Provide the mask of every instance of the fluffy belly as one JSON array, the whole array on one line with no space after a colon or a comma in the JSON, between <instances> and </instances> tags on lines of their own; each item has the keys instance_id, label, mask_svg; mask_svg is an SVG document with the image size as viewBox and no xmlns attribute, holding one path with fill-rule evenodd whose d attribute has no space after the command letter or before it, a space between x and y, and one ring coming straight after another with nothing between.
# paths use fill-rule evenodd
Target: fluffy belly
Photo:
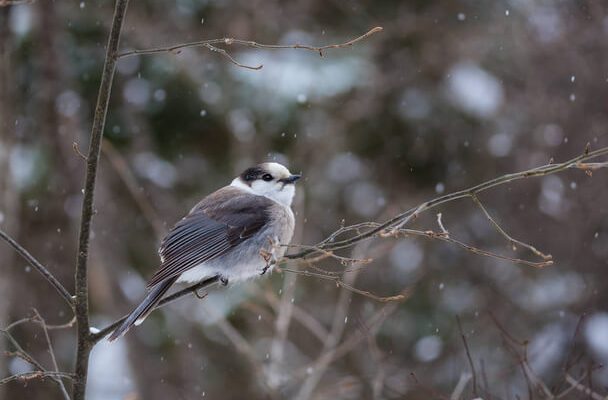
<instances>
[{"instance_id":1,"label":"fluffy belly","mask_svg":"<svg viewBox=\"0 0 608 400\"><path fill-rule=\"evenodd\" d=\"M178 278L178 282L185 282L194 283L218 275L229 280L231 282L236 282L246 280L261 275L267 265L267 263L260 253L262 248L267 246L255 246L247 245L233 250L228 253L213 260L207 261L192 268L185 272ZM278 258L284 253L284 248L279 248L275 253L275 257ZM267 251L271 249L264 249Z\"/></svg>"},{"instance_id":2,"label":"fluffy belly","mask_svg":"<svg viewBox=\"0 0 608 400\"><path fill-rule=\"evenodd\" d=\"M293 218L291 212L288 208L283 217L277 219L278 223L268 228L263 232L234 248L218 258L201 263L185 272L178 278L178 282L195 283L205 279L219 275L231 282L243 281L261 275L267 265L267 261L262 257L262 253L274 252L274 259L280 259L287 249L283 246L277 246L278 243L286 244L290 242L293 230Z\"/></svg>"},{"instance_id":3,"label":"fluffy belly","mask_svg":"<svg viewBox=\"0 0 608 400\"><path fill-rule=\"evenodd\" d=\"M237 264L235 265L220 265L215 262L207 262L196 266L185 272L178 278L177 282L195 283L214 276L220 275L224 278L228 279L231 283L246 280L261 274L266 264L262 262L253 263L255 262Z\"/></svg>"}]
</instances>

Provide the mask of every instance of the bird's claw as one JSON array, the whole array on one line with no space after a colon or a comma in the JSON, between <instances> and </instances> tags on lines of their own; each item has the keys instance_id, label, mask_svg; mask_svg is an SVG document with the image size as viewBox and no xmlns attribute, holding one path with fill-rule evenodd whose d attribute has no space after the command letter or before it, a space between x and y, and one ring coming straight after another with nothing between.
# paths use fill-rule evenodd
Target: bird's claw
<instances>
[{"instance_id":1,"label":"bird's claw","mask_svg":"<svg viewBox=\"0 0 608 400\"><path fill-rule=\"evenodd\" d=\"M219 279L221 283L223 286L227 286L229 282L229 279L225 277L220 277Z\"/></svg>"},{"instance_id":2,"label":"bird's claw","mask_svg":"<svg viewBox=\"0 0 608 400\"><path fill-rule=\"evenodd\" d=\"M264 249L262 249L261 251L260 249L260 254L264 261L265 261L265 265L262 269L260 275L264 275L272 266L276 264L277 260L274 251L268 251Z\"/></svg>"}]
</instances>

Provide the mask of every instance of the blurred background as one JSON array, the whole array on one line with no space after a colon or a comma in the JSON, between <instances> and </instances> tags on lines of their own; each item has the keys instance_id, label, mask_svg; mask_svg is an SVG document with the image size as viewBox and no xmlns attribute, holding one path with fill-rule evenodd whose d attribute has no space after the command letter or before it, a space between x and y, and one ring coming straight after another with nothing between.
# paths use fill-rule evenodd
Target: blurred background
<instances>
[{"instance_id":1,"label":"blurred background","mask_svg":"<svg viewBox=\"0 0 608 400\"><path fill-rule=\"evenodd\" d=\"M212 38L233 37L266 43L323 45L344 42L380 25L385 30L347 49L328 50L323 57L307 50L259 50L234 46L225 47L241 63L265 66L258 72L237 67L204 48L120 59L115 76L98 179L90 264L92 324L101 328L130 310L145 294L145 283L158 265L156 250L161 236L204 195L226 184L246 166L274 159L303 174L294 206L297 216L295 243L315 244L344 224L387 219L423 201L505 174L577 156L589 142L593 149L608 145L608 7L601 1L502 0L498 1L277 1L149 0L130 3L123 31L121 49L147 48ZM151 315L143 325L113 345L103 341L92 353L88 392L90 399L309 399L418 399L480 396L485 399L543 398L548 392L574 399L586 396L572 385L582 385L605 397L608 390L608 315L608 185L605 171L575 171L508 184L482 194L481 201L507 232L553 256L556 264L541 270L472 254L452 245L422 238L385 239L362 243L342 255L375 259L363 268L349 266L341 279L354 287L385 297L411 289L407 302L383 303L341 288L331 281L284 272L226 289L216 288L202 301L191 295ZM72 290L85 163L72 146L86 152L113 6L113 1L40 1L0 7L0 229L9 232ZM50 325L67 323L72 314L50 286L5 244L0 244L0 320L2 326L38 310ZM500 254L531 258L522 248L514 252L470 200L457 201L430 213L411 227L437 230L435 212L442 212L444 226L459 240ZM0 399L60 399L58 387L48 380L0 386ZM51 363L42 331L36 324L24 324L12 331L25 348L50 369ZM75 329L50 331L60 368L71 371L75 348ZM0 358L2 377L32 369L19 358ZM340 272L346 267L325 259L311 267Z\"/></svg>"}]
</instances>

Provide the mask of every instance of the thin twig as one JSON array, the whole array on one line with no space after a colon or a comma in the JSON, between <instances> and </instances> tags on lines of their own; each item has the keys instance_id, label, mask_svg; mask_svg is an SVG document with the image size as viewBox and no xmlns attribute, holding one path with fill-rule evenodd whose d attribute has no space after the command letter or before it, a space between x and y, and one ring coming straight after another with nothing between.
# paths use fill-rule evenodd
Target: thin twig
<instances>
[{"instance_id":1,"label":"thin twig","mask_svg":"<svg viewBox=\"0 0 608 400\"><path fill-rule=\"evenodd\" d=\"M8 330L0 330L0 331L9 341L15 349L16 351L10 353L10 355L20 358L28 363L38 370L44 371L45 369L33 356L23 349L23 348L14 337Z\"/></svg>"},{"instance_id":2,"label":"thin twig","mask_svg":"<svg viewBox=\"0 0 608 400\"><path fill-rule=\"evenodd\" d=\"M125 185L146 219L154 231L158 240L167 232L160 217L148 199L138 187L137 181L126 160L106 138L102 143L102 153L106 156L110 163Z\"/></svg>"},{"instance_id":3,"label":"thin twig","mask_svg":"<svg viewBox=\"0 0 608 400\"><path fill-rule=\"evenodd\" d=\"M65 287L63 286L55 276L24 248L8 235L4 231L0 230L0 238L3 240L16 250L17 253L21 256L35 269L48 281L68 304L72 309L74 306L72 297Z\"/></svg>"},{"instance_id":4,"label":"thin twig","mask_svg":"<svg viewBox=\"0 0 608 400\"><path fill-rule=\"evenodd\" d=\"M468 383L471 379L473 376L471 373L467 372L462 372L458 381L450 397L450 400L458 400L460 399L462 394Z\"/></svg>"},{"instance_id":5,"label":"thin twig","mask_svg":"<svg viewBox=\"0 0 608 400\"><path fill-rule=\"evenodd\" d=\"M434 208L442 204L476 195L489 189L511 182L527 178L545 176L571 169L589 170L590 163L583 162L608 154L608 147L604 147L594 151L585 151L580 155L562 163L545 165L516 173L506 174L466 189L447 194L422 203L402 213L397 215L383 223L347 239L335 241L335 236L346 231L356 230L364 228L367 224L358 224L347 227L342 227L314 247L324 251L331 251L349 247L364 240L377 236L383 232L388 232L402 227L417 218L419 214ZM308 249L297 253L284 256L289 259L301 259L307 256L318 252L318 250ZM593 163L593 167L600 168L608 167L608 161L607 162Z\"/></svg>"},{"instance_id":6,"label":"thin twig","mask_svg":"<svg viewBox=\"0 0 608 400\"><path fill-rule=\"evenodd\" d=\"M517 345L522 347L527 345L527 341L521 341L514 337L500 322L497 318L492 312L488 312L488 314L493 322L494 324L502 334L504 338L508 339L511 342Z\"/></svg>"},{"instance_id":7,"label":"thin twig","mask_svg":"<svg viewBox=\"0 0 608 400\"><path fill-rule=\"evenodd\" d=\"M444 226L442 220L442 213L438 213L437 216L437 222L441 230L442 234L449 236L449 232L448 231Z\"/></svg>"},{"instance_id":8,"label":"thin twig","mask_svg":"<svg viewBox=\"0 0 608 400\"><path fill-rule=\"evenodd\" d=\"M75 140L72 145L72 148L75 153L76 154L82 159L85 161L87 161L87 157L82 153L77 142Z\"/></svg>"},{"instance_id":9,"label":"thin twig","mask_svg":"<svg viewBox=\"0 0 608 400\"><path fill-rule=\"evenodd\" d=\"M9 331L15 327L25 323L32 322L33 322L33 317L27 317L15 321L6 326L3 330L5 331Z\"/></svg>"},{"instance_id":10,"label":"thin twig","mask_svg":"<svg viewBox=\"0 0 608 400\"><path fill-rule=\"evenodd\" d=\"M341 358L357 348L362 341L371 336L375 335L377 331L389 316L398 309L398 303L393 302L386 304L365 321L365 326L369 328L364 331L358 330L350 335L337 346L333 349L327 352L327 359L330 364ZM306 366L297 371L293 374L293 378L300 378L307 375L312 368L314 368L314 363Z\"/></svg>"},{"instance_id":11,"label":"thin twig","mask_svg":"<svg viewBox=\"0 0 608 400\"><path fill-rule=\"evenodd\" d=\"M501 332L507 349L517 360L527 385L529 393L529 397L532 398L533 388L541 392L545 398L554 399L556 397L543 381L535 373L529 363L528 356L528 346L529 342L525 340L523 341L516 338L512 335L503 327L492 313L489 314L494 323ZM517 347L521 348L523 352L523 356L521 356Z\"/></svg>"},{"instance_id":12,"label":"thin twig","mask_svg":"<svg viewBox=\"0 0 608 400\"><path fill-rule=\"evenodd\" d=\"M20 358L32 366L38 371L44 373L48 372L34 357L25 350L23 348L10 332L10 329L27 322L39 322L34 316L29 318L25 318L14 322L3 329L0 329L0 331L9 341L15 349L17 351L7 353L7 355ZM60 377L50 376L51 379L60 386L60 389L64 395L67 394L63 383ZM0 384L6 383L16 379L15 376L3 379ZM69 396L66 398L69 400Z\"/></svg>"},{"instance_id":13,"label":"thin twig","mask_svg":"<svg viewBox=\"0 0 608 400\"><path fill-rule=\"evenodd\" d=\"M274 44L263 44L253 41L230 38L222 38L212 39L161 47L146 49L125 51L118 55L119 58L137 55L143 55L170 52L175 52L185 48L196 47L205 47L213 51L219 52L223 49L218 49L215 45L237 45L260 49L304 49L317 52L322 56L324 50L349 47L383 30L383 27L374 27L363 35L340 44L333 44L317 47L317 46L297 44L282 45ZM260 65L255 67L245 66L238 63L224 51L223 55L229 57L233 63L239 66L251 69L259 69L264 66Z\"/></svg>"},{"instance_id":14,"label":"thin twig","mask_svg":"<svg viewBox=\"0 0 608 400\"><path fill-rule=\"evenodd\" d=\"M462 328L461 323L459 316L456 316L456 320L458 328L463 344L467 358L471 371L472 379L473 393L473 397L477 397L477 380L476 371L467 341L466 336Z\"/></svg>"},{"instance_id":15,"label":"thin twig","mask_svg":"<svg viewBox=\"0 0 608 400\"><path fill-rule=\"evenodd\" d=\"M54 330L65 329L73 327L76 322L76 316L74 316L71 320L63 324L52 325L48 325L48 323L46 326L48 330Z\"/></svg>"},{"instance_id":16,"label":"thin twig","mask_svg":"<svg viewBox=\"0 0 608 400\"><path fill-rule=\"evenodd\" d=\"M575 353L577 338L579 335L583 326L583 324L587 316L584 312L578 319L577 323L575 327L574 332L570 341L569 349L565 358L563 367L561 369L562 371L561 376L565 378L565 375L569 373L571 368L575 365L576 361L575 356L574 358ZM572 390L572 387L568 388Z\"/></svg>"},{"instance_id":17,"label":"thin twig","mask_svg":"<svg viewBox=\"0 0 608 400\"><path fill-rule=\"evenodd\" d=\"M31 4L35 2L35 0L0 0L0 7L14 6L19 5Z\"/></svg>"},{"instance_id":18,"label":"thin twig","mask_svg":"<svg viewBox=\"0 0 608 400\"><path fill-rule=\"evenodd\" d=\"M294 397L297 400L305 400L309 399L332 361L332 357L330 351L335 349L343 335L347 322L347 317L352 295L354 291L344 290L340 291L338 300L334 309L332 324L329 334L324 342L321 351L313 364L312 371L301 385L297 393ZM358 271L344 275L344 287L352 287L356 280L358 275ZM359 251L364 254L370 244L365 244L363 249L359 249L355 248L354 252ZM342 282L340 279L335 282Z\"/></svg>"},{"instance_id":19,"label":"thin twig","mask_svg":"<svg viewBox=\"0 0 608 400\"><path fill-rule=\"evenodd\" d=\"M22 373L13 375L0 380L0 385L16 380L21 381L26 381L34 379L38 379L53 378L57 379L61 378L74 379L74 374L62 372L48 371L32 371L30 372Z\"/></svg>"},{"instance_id":20,"label":"thin twig","mask_svg":"<svg viewBox=\"0 0 608 400\"><path fill-rule=\"evenodd\" d=\"M293 318L311 333L320 341L322 342L326 339L328 332L324 326L312 315L289 300L292 305L292 310ZM289 296L282 295L281 299L272 291L265 291L260 294L265 297L269 304L277 314L279 312L280 300L285 299L289 299Z\"/></svg>"},{"instance_id":21,"label":"thin twig","mask_svg":"<svg viewBox=\"0 0 608 400\"><path fill-rule=\"evenodd\" d=\"M428 231L423 231L411 229L402 229L393 230L386 234L382 234L381 237L398 237L401 235L406 236L410 235L421 236L431 239L444 241L459 246L472 253L488 257L509 261L515 264L527 265L536 268L543 268L553 264L552 260L537 262L527 260L503 255L478 248L460 241L449 236L442 232Z\"/></svg>"},{"instance_id":22,"label":"thin twig","mask_svg":"<svg viewBox=\"0 0 608 400\"><path fill-rule=\"evenodd\" d=\"M571 386L558 395L557 394L556 399L563 398L569 393L574 390L578 390L582 392L595 400L606 400L607 396L603 396L598 394L594 392L589 388L581 383L589 376L585 372L578 380L573 377L569 374L565 375L566 382Z\"/></svg>"},{"instance_id":23,"label":"thin twig","mask_svg":"<svg viewBox=\"0 0 608 400\"><path fill-rule=\"evenodd\" d=\"M372 396L374 400L378 400L383 398L382 394L385 386L386 370L384 361L384 357L378 345L377 341L377 337L374 335L370 335L368 338L368 342L370 353L375 362L376 373L372 381ZM361 324L365 326L363 321Z\"/></svg>"},{"instance_id":24,"label":"thin twig","mask_svg":"<svg viewBox=\"0 0 608 400\"><path fill-rule=\"evenodd\" d=\"M311 258L307 258L306 261L311 263L320 261L327 258L332 258L338 260L342 265L359 264L366 264L370 263L374 260L368 257L359 259L355 258L337 255L335 252L323 250L323 249L316 246L307 245L299 244L286 244L280 246L290 248L296 248L315 251L321 255L313 259Z\"/></svg>"},{"instance_id":25,"label":"thin twig","mask_svg":"<svg viewBox=\"0 0 608 400\"><path fill-rule=\"evenodd\" d=\"M369 298L376 301L385 303L390 302L403 302L411 295L411 291L403 292L399 294L390 296L379 296L368 291L365 291L354 287L340 278L339 276L328 275L323 273L317 273L306 270L297 270L286 268L281 268L281 271L283 271L308 277L314 277L334 282L336 286L340 287L349 291ZM354 272L357 270L349 271L350 272Z\"/></svg>"},{"instance_id":26,"label":"thin twig","mask_svg":"<svg viewBox=\"0 0 608 400\"><path fill-rule=\"evenodd\" d=\"M263 68L262 64L255 66L250 66L239 62L234 58L225 50L214 46L210 44L204 44L203 46L207 48L212 51L220 54L226 58L233 64L239 67L241 67L247 69L255 70L259 70Z\"/></svg>"},{"instance_id":27,"label":"thin twig","mask_svg":"<svg viewBox=\"0 0 608 400\"><path fill-rule=\"evenodd\" d=\"M92 219L94 212L94 193L102 139L116 64L120 38L122 27L128 4L128 0L116 0L114 13L105 56L97 102L95 109L92 127L88 154L86 162L86 172L78 246L77 261L75 276L75 292L76 300L75 304L78 328L77 332L78 338L73 395L75 400L84 400L88 373L88 360L93 343L90 338L89 314L88 267L89 243Z\"/></svg>"},{"instance_id":28,"label":"thin twig","mask_svg":"<svg viewBox=\"0 0 608 400\"><path fill-rule=\"evenodd\" d=\"M209 287L219 282L219 276L213 277L205 280L178 291L162 299L154 309L156 309L168 304L184 296L192 294L196 294L198 290ZM128 317L124 315L124 317L115 321L97 332L91 334L89 340L94 344L98 342L113 331L117 327Z\"/></svg>"},{"instance_id":29,"label":"thin twig","mask_svg":"<svg viewBox=\"0 0 608 400\"><path fill-rule=\"evenodd\" d=\"M526 356L522 364L524 369L526 373L536 388L542 392L546 398L551 399L556 398L551 391L542 380L536 374L531 367Z\"/></svg>"},{"instance_id":30,"label":"thin twig","mask_svg":"<svg viewBox=\"0 0 608 400\"><path fill-rule=\"evenodd\" d=\"M509 235L492 217L475 194L472 194L471 197L473 201L479 207L486 217L500 234L508 240L512 245L514 251L517 245L526 248L532 252L536 255L542 258L547 261L552 259L552 256L545 254L538 250L533 246L516 239Z\"/></svg>"},{"instance_id":31,"label":"thin twig","mask_svg":"<svg viewBox=\"0 0 608 400\"><path fill-rule=\"evenodd\" d=\"M38 311L34 307L33 311L38 323L42 327L50 356L54 370L54 372L59 372L59 368L48 331L47 327L46 322L42 317ZM65 400L70 400L70 397L68 393L62 380L59 378L58 383L61 392Z\"/></svg>"},{"instance_id":32,"label":"thin twig","mask_svg":"<svg viewBox=\"0 0 608 400\"><path fill-rule=\"evenodd\" d=\"M295 305L291 300L295 295L296 289L297 275L293 274L288 274L284 279L282 287L282 296L279 303L274 326L275 332L271 343L270 352L270 360L268 368L268 382L271 387L275 388L279 386L280 382L278 378L281 374L281 370L284 366L284 356L288 333Z\"/></svg>"},{"instance_id":33,"label":"thin twig","mask_svg":"<svg viewBox=\"0 0 608 400\"><path fill-rule=\"evenodd\" d=\"M209 307L206 307L206 312L216 319L216 325L237 350L240 353L247 359L253 372L257 377L257 381L263 388L270 399L278 399L279 397L275 390L275 388L268 385L264 376L264 370L263 366L256 357L256 353L254 349L241 333L223 316L217 315L216 311Z\"/></svg>"}]
</instances>

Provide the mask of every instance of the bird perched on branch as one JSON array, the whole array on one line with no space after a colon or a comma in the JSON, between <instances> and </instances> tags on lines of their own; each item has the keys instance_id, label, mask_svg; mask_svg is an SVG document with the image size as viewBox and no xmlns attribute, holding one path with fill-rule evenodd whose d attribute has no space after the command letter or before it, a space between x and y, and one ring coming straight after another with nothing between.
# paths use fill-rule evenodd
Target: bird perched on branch
<instances>
[{"instance_id":1,"label":"bird perched on branch","mask_svg":"<svg viewBox=\"0 0 608 400\"><path fill-rule=\"evenodd\" d=\"M150 313L173 284L180 282L193 283L216 277L226 286L229 282L240 281L264 274L285 251L284 245L290 243L294 228L294 216L290 207L295 193L295 183L301 176L290 172L286 167L277 163L263 163L246 170L228 185L214 192L203 199L180 221L175 225L162 241L159 251L161 266L148 283L149 293L141 303L109 337L110 342L126 333L132 325L139 325Z\"/></svg>"}]
</instances>

